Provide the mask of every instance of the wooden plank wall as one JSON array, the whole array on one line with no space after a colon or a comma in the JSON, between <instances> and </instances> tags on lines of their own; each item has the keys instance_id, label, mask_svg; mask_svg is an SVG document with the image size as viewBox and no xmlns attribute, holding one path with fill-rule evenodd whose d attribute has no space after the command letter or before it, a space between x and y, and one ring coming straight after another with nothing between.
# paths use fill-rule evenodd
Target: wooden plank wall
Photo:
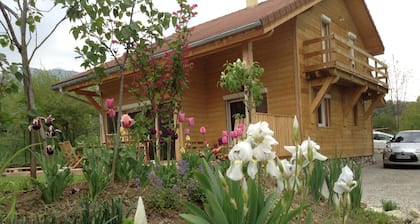
<instances>
[{"instance_id":1,"label":"wooden plank wall","mask_svg":"<svg viewBox=\"0 0 420 224\"><path fill-rule=\"evenodd\" d=\"M304 131L304 136L309 136L317 142L321 147L321 151L326 154L332 156L338 153L346 157L352 156L369 155L373 153L372 137L371 120L371 116L367 119L362 119L364 105L361 99L358 103L358 110L357 125L354 124L354 119L352 111L345 118L343 114L343 109L349 99L349 93L339 86L332 87L328 92L331 96L331 101L332 123L330 128L320 128L317 124L316 113L310 113L310 103L314 97L312 88L306 78L304 70L303 50L299 50L299 69L302 98L301 105L302 109L301 124ZM349 31L358 35L356 28L342 0L337 1L333 0L327 0L321 2L296 18L296 34L297 38L296 43L298 48L302 48L304 40L312 39L321 36L321 15L323 14L331 18L330 31L346 38ZM355 43L357 47L364 48L363 44L359 38Z\"/></svg>"},{"instance_id":2,"label":"wooden plank wall","mask_svg":"<svg viewBox=\"0 0 420 224\"><path fill-rule=\"evenodd\" d=\"M201 126L206 126L207 132L205 139L210 145L217 143L217 139L221 136L222 131L227 129L225 102L222 96L229 94L226 90L218 87L217 83L220 79L220 75L224 68L224 65L227 61L232 62L238 58L241 58L241 48L237 47L199 58L194 60L194 68L190 78L190 87L185 93L183 104L183 110L188 116L192 116L196 118L196 125L193 127L191 137L195 141L201 141L203 138L198 131Z\"/></svg>"},{"instance_id":3,"label":"wooden plank wall","mask_svg":"<svg viewBox=\"0 0 420 224\"><path fill-rule=\"evenodd\" d=\"M279 157L287 157L291 155L289 152L284 149L284 146L289 146L294 145L293 140L293 117L289 116L284 116L271 114L257 113L253 116L253 120L258 121L265 121L269 123L269 127L274 133L274 137L280 144L273 146L272 150L276 152Z\"/></svg>"},{"instance_id":4,"label":"wooden plank wall","mask_svg":"<svg viewBox=\"0 0 420 224\"><path fill-rule=\"evenodd\" d=\"M288 22L275 29L275 30L271 37L254 42L254 61L258 61L265 70L262 79L264 85L267 89L268 112L273 114L296 115L296 103L294 59L293 54L293 36L294 22Z\"/></svg>"}]
</instances>

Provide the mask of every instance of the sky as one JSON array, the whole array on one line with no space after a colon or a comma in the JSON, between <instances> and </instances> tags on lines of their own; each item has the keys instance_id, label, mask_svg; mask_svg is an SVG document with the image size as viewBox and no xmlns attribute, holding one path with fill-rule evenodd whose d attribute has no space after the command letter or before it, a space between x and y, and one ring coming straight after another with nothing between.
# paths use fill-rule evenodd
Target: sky
<instances>
[{"instance_id":1,"label":"sky","mask_svg":"<svg viewBox=\"0 0 420 224\"><path fill-rule=\"evenodd\" d=\"M420 66L416 66L419 60L420 46L417 41L420 39L420 29L417 22L420 21L420 14L418 11L420 5L420 1L416 0L402 0L398 1L370 0L365 0L374 22L385 47L385 54L377 56L381 61L390 62L394 57L398 64L399 69L406 72L411 76L408 83L406 101L415 101L420 94ZM76 42L69 32L70 25L68 22L61 25L58 29L43 47L39 49L31 63L31 67L46 69L52 69L57 68L81 72L83 69L80 65L82 61L74 59L77 55L74 51L74 46L81 46L81 42ZM189 0L189 4L197 4L197 16L190 22L193 26L201 23L243 8L246 6L246 0ZM44 20L39 30L40 37L46 34L51 28L56 20L50 18L58 18L64 13L60 9L56 9L48 14L49 18ZM167 0L156 0L155 4L162 10L174 11L176 5ZM12 54L8 53L8 58L12 60L17 57L16 53ZM389 99L389 95L385 98Z\"/></svg>"}]
</instances>

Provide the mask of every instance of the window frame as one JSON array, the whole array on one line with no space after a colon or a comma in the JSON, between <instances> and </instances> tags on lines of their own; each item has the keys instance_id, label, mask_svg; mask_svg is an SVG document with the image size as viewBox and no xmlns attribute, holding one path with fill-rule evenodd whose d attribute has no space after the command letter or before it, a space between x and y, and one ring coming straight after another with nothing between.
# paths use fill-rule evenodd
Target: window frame
<instances>
[{"instance_id":1,"label":"window frame","mask_svg":"<svg viewBox=\"0 0 420 224\"><path fill-rule=\"evenodd\" d=\"M317 110L318 127L325 128L331 127L331 96L330 94L326 94L321 101L319 106Z\"/></svg>"}]
</instances>

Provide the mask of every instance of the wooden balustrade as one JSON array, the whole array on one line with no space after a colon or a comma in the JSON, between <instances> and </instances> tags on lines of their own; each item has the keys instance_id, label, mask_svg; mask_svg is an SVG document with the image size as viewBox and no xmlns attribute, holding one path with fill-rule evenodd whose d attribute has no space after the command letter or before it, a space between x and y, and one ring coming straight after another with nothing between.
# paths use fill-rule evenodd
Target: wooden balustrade
<instances>
[{"instance_id":1,"label":"wooden balustrade","mask_svg":"<svg viewBox=\"0 0 420 224\"><path fill-rule=\"evenodd\" d=\"M319 71L328 68L337 68L352 75L351 77L356 77L387 88L388 86L388 78L387 65L382 62L362 49L350 43L343 38L335 34L332 34L327 36L311 39L303 42L303 50L305 66L305 72L309 73Z\"/></svg>"}]
</instances>

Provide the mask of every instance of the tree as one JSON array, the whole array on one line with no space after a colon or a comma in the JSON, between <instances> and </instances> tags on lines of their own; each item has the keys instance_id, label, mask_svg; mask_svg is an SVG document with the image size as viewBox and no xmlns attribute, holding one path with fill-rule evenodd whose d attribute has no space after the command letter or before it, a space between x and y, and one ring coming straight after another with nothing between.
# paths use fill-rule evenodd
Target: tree
<instances>
[{"instance_id":1,"label":"tree","mask_svg":"<svg viewBox=\"0 0 420 224\"><path fill-rule=\"evenodd\" d=\"M64 140L69 140L73 143L76 143L76 140L86 143L93 143L96 141L95 136L99 135L99 119L96 112L93 107L87 107L86 103L73 100L66 95L54 93L55 92L49 90L50 86L59 81L58 77L51 74L47 71L42 71L40 70L34 74L33 81L34 92L36 97L37 107L38 112L44 116L52 115L55 119L54 125L63 132L58 136ZM91 135L91 139L87 138Z\"/></svg>"},{"instance_id":2,"label":"tree","mask_svg":"<svg viewBox=\"0 0 420 224\"><path fill-rule=\"evenodd\" d=\"M393 114L395 118L396 125L396 129L399 129L400 121L401 114L404 108L402 102L405 102L406 98L407 89L407 85L412 75L410 70L406 70L402 68L398 60L393 56L392 57L388 68L389 78L390 92L389 94L390 98L393 103Z\"/></svg>"},{"instance_id":3,"label":"tree","mask_svg":"<svg viewBox=\"0 0 420 224\"><path fill-rule=\"evenodd\" d=\"M12 116L10 114L5 112L3 106L8 104L4 104L3 98L7 95L10 95L14 93L17 93L20 85L20 81L22 80L22 74L18 71L19 67L16 63L10 63L7 59L5 54L0 53L0 110L0 130L5 130L9 129L9 125L11 125Z\"/></svg>"},{"instance_id":4,"label":"tree","mask_svg":"<svg viewBox=\"0 0 420 224\"><path fill-rule=\"evenodd\" d=\"M25 99L26 99L26 108L28 112L28 123L30 123L37 114L32 84L32 76L30 68L30 63L38 49L45 43L57 28L66 18L65 16L59 20L57 22L50 30L45 37L39 37L37 31L37 26L41 21L46 11L39 8L36 1L20 0L16 0L7 5L4 1L0 1L0 8L3 18L0 22L2 29L0 33L0 45L5 48L8 47L11 51L17 49L21 58L20 65L22 68ZM34 153L35 148L32 148L31 161L31 176L35 178L36 176L36 161ZM36 142L36 140L33 132L30 132L30 143L32 144ZM46 141L43 136L43 147L46 148Z\"/></svg>"},{"instance_id":5,"label":"tree","mask_svg":"<svg viewBox=\"0 0 420 224\"><path fill-rule=\"evenodd\" d=\"M59 0L58 2L62 4L68 8L67 14L72 22L78 23L70 30L76 39L85 39L85 44L81 47L75 49L84 60L82 65L96 74L99 83L106 74L102 64L111 59L117 63L118 67L119 81L118 120L121 120L121 110L123 102L124 78L124 71L127 69L135 70L140 68L134 66L136 60L147 63L149 59L155 57L155 49L163 47L164 41L163 32L169 28L171 24L176 27L185 28L181 24L187 24L190 17L179 17L179 15L168 12L160 12L154 6L152 0L126 0L104 1L93 2L88 0ZM118 149L120 142L120 122L117 122L117 136L114 142L114 149ZM111 174L113 181L115 174L115 170L118 150L114 150ZM186 0L176 0L181 8L179 12L184 16L184 8L190 9L186 3ZM153 67L150 72L154 73L161 67ZM140 16L146 16L145 21L136 18ZM129 60L132 67L126 67ZM178 50L178 46L168 46ZM138 11L142 15L134 15ZM175 64L179 64L177 60Z\"/></svg>"},{"instance_id":6,"label":"tree","mask_svg":"<svg viewBox=\"0 0 420 224\"><path fill-rule=\"evenodd\" d=\"M418 97L416 102L410 103L406 106L406 109L402 112L400 124L400 130L407 130L420 129L420 97Z\"/></svg>"},{"instance_id":7,"label":"tree","mask_svg":"<svg viewBox=\"0 0 420 224\"><path fill-rule=\"evenodd\" d=\"M246 115L248 119L246 124L251 124L252 110L260 104L262 99L262 96L264 88L262 83L261 78L264 72L264 69L260 67L259 62L253 62L252 65L248 65L244 62L239 59L238 58L236 62L230 63L225 63L225 70L221 73L220 80L218 83L219 86L226 89L230 92L234 92L243 91L245 96L244 102L246 106Z\"/></svg>"}]
</instances>

